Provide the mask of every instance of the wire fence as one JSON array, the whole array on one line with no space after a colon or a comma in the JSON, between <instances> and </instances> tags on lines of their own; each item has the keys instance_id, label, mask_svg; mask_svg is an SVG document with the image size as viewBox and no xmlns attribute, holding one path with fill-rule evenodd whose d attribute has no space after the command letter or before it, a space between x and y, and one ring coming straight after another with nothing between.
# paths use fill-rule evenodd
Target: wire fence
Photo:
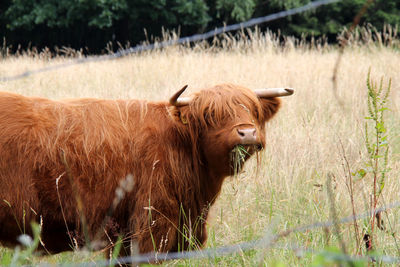
<instances>
[{"instance_id":1,"label":"wire fence","mask_svg":"<svg viewBox=\"0 0 400 267\"><path fill-rule=\"evenodd\" d=\"M34 70L29 70L17 75L4 77L0 77L0 82L12 81L17 80L36 74L47 72L85 63L111 60L137 53L151 50L163 48L175 45L196 42L206 40L219 35L225 33L246 28L297 14L325 5L331 4L343 0L317 0L301 7L295 8L261 17L251 19L245 22L220 27L202 34L196 34L191 36L149 44L139 45L125 49L123 49L111 54L99 56L90 56L74 60L73 61L53 66L46 67Z\"/></svg>"},{"instance_id":2,"label":"wire fence","mask_svg":"<svg viewBox=\"0 0 400 267\"><path fill-rule=\"evenodd\" d=\"M373 212L369 210L357 215L351 215L337 220L333 220L322 222L318 222L290 229L274 234L267 232L263 237L259 239L228 246L223 246L215 248L209 248L201 250L165 253L150 253L119 258L111 260L104 260L93 262L66 264L61 266L105 266L121 264L135 264L173 260L196 259L213 259L237 253L241 253L252 250L258 249L265 250L271 248L277 248L276 243L279 239L286 237L294 233L301 233L320 228L329 228L338 224L345 224L353 222L357 220L364 219L386 211L400 207L400 202L393 202L391 204L378 208ZM367 262L371 261L391 264L400 263L400 257L375 254L366 256L358 255L350 255L342 253L337 253L330 251L317 251L302 247L295 246L280 247L284 249L289 249L293 251L299 256L306 254L323 254L328 259L343 262L351 262L360 261Z\"/></svg>"}]
</instances>

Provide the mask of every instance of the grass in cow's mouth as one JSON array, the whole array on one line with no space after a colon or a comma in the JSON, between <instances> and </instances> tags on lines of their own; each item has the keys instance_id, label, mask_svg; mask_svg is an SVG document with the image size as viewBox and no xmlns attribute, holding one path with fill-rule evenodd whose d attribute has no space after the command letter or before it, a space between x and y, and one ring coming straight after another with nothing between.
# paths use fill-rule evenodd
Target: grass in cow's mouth
<instances>
[{"instance_id":1,"label":"grass in cow's mouth","mask_svg":"<svg viewBox=\"0 0 400 267\"><path fill-rule=\"evenodd\" d=\"M237 175L240 171L241 170L246 159L246 157L250 156L249 152L248 151L249 147L247 145L246 147L242 145L239 144L234 147L231 152L231 162L233 171L233 175Z\"/></svg>"}]
</instances>

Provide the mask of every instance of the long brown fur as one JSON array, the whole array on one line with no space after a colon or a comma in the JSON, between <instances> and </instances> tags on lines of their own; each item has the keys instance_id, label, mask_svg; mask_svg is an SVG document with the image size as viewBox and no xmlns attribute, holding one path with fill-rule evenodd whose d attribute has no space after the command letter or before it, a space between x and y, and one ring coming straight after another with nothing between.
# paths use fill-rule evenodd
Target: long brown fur
<instances>
[{"instance_id":1,"label":"long brown fur","mask_svg":"<svg viewBox=\"0 0 400 267\"><path fill-rule=\"evenodd\" d=\"M237 129L255 126L261 146L265 145L264 125L278 110L280 103L276 98L260 99L250 90L236 85L224 84L195 93L189 106L175 107L166 102L157 103L133 100L114 100L80 99L57 101L40 98L26 97L10 93L0 93L0 241L4 245L15 245L18 234L31 233L29 222L42 220L42 239L46 249L55 253L75 247L78 237L105 240L105 232L115 240L117 235L122 235L124 240L137 242L140 252L163 251L176 251L186 249L190 246L189 238L201 247L207 239L205 225L209 208L219 193L224 179L232 173L229 153L238 143ZM121 201L115 202L116 196L121 190L121 181L131 174L133 178L133 190L122 189L125 194Z\"/></svg>"}]
</instances>

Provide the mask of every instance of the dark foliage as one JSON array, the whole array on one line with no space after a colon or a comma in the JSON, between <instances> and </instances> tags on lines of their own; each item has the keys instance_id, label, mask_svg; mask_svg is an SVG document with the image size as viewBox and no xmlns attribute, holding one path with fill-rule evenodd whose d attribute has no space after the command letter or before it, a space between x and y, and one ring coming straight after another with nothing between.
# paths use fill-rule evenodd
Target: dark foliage
<instances>
[{"instance_id":1,"label":"dark foliage","mask_svg":"<svg viewBox=\"0 0 400 267\"><path fill-rule=\"evenodd\" d=\"M309 0L164 0L62 0L1 0L0 5L0 37L5 37L8 43L15 49L19 44L24 48L35 46L40 49L44 47L66 46L76 48L86 48L90 52L100 52L109 42L125 44L134 44L147 39L152 41L154 37L160 37L163 28L177 31L182 36L203 32L225 24L237 23L255 17L264 16L268 14L301 6L312 1ZM299 36L303 34L312 35L318 37L324 35L331 41L335 41L336 36L343 28L351 23L354 17L363 5L366 0L344 0L337 3L321 7L315 10L282 19L260 26L262 29L269 28L273 30L279 30L284 34ZM377 0L370 7L362 22L369 22L380 30L386 22L393 25L400 24L400 0Z\"/></svg>"}]
</instances>

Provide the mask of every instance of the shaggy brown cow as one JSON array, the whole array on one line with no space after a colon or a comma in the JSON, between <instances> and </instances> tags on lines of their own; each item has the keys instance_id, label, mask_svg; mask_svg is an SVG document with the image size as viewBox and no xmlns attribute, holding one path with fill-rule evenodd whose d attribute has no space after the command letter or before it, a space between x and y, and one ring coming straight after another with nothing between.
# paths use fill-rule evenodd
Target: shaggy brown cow
<instances>
[{"instance_id":1,"label":"shaggy brown cow","mask_svg":"<svg viewBox=\"0 0 400 267\"><path fill-rule=\"evenodd\" d=\"M10 93L0 93L0 242L4 245L14 245L20 233L31 233L29 221L41 222L43 246L52 253L72 249L83 240L115 240L117 235L121 235L127 240L137 242L140 252L161 251L176 251L189 248L190 239L201 246L206 240L205 223L209 207L219 194L224 178L232 174L233 166L230 154L234 146L243 145L250 155L265 146L264 125L277 112L280 102L277 96L290 95L293 91L289 89L276 89L252 91L243 87L228 84L224 84L195 93L189 98L180 97L186 86L172 97L169 102L156 103L136 100L111 100L81 99L56 101L40 98L26 97Z\"/></svg>"}]
</instances>

